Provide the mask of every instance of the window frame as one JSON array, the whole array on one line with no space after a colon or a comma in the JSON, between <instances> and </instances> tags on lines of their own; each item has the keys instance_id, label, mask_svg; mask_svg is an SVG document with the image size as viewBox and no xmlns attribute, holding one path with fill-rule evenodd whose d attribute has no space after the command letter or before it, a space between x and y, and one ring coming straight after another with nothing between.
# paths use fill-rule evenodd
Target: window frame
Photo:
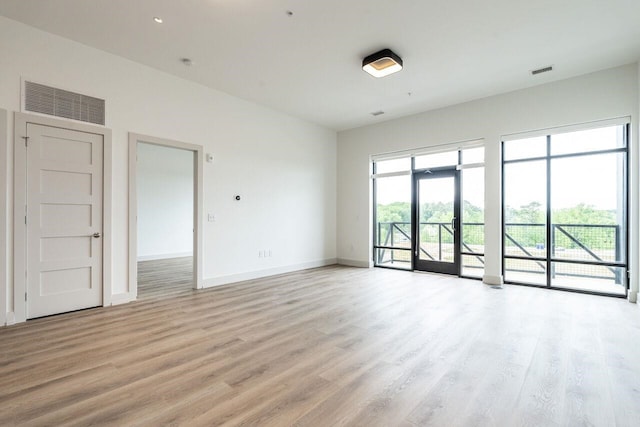
<instances>
[{"instance_id":1,"label":"window frame","mask_svg":"<svg viewBox=\"0 0 640 427\"><path fill-rule=\"evenodd\" d=\"M501 197L502 201L501 248L502 252L501 267L501 273L505 283L588 294L627 298L630 287L630 268L629 264L630 236L630 146L630 120L615 119L606 121L597 122L584 126L577 125L556 129L550 129L546 131L546 156L505 160L505 144L510 141L529 138L533 136L542 136L539 132L524 134L519 138L515 134L501 140ZM552 220L551 162L556 159L603 155L612 153L624 154L623 166L624 200L623 212L625 217L623 224L625 228L624 262L609 262L582 260L570 260L553 257L551 249L553 243L552 229L553 225ZM529 257L506 254L506 239L505 166L524 162L545 161L546 175L546 195L545 229L546 241L544 257ZM624 268L624 294L602 292L585 289L552 286L552 267L553 263L592 265L615 268ZM551 154L551 142L554 135L577 131L583 131L621 125L623 136L624 146L616 148L578 152L567 154ZM506 262L509 259L545 262L545 285L536 284L510 280L506 280Z\"/></svg>"}]
</instances>

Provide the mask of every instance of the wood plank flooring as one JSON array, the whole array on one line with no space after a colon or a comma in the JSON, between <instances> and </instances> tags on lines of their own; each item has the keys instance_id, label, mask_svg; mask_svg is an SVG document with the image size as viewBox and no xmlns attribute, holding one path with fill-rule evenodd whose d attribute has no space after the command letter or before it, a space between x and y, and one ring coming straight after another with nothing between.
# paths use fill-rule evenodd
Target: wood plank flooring
<instances>
[{"instance_id":1,"label":"wood plank flooring","mask_svg":"<svg viewBox=\"0 0 640 427\"><path fill-rule=\"evenodd\" d=\"M637 426L640 419L640 309L625 300L513 286L498 290L472 280L382 269L361 269L331 266L200 291L185 289L170 296L152 296L134 303L55 316L0 329L0 425L41 426L78 425L150 426L173 425L205 426L228 425L275 426L547 426L556 425Z\"/></svg>"},{"instance_id":2,"label":"wood plank flooring","mask_svg":"<svg viewBox=\"0 0 640 427\"><path fill-rule=\"evenodd\" d=\"M145 300L151 298L170 297L174 297L184 293L190 293L193 288L193 257L181 257L177 258L143 261L137 262L138 270L138 300Z\"/></svg>"}]
</instances>

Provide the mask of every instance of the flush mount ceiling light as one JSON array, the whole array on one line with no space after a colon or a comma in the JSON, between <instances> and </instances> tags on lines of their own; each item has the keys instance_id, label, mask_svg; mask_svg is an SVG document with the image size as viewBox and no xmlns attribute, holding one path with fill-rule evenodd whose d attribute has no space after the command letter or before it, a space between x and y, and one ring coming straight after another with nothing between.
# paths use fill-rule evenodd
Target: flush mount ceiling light
<instances>
[{"instance_id":1,"label":"flush mount ceiling light","mask_svg":"<svg viewBox=\"0 0 640 427\"><path fill-rule=\"evenodd\" d=\"M160 17L157 16L153 18L154 22L159 23L157 24L161 24L163 23L163 19Z\"/></svg>"},{"instance_id":2,"label":"flush mount ceiling light","mask_svg":"<svg viewBox=\"0 0 640 427\"><path fill-rule=\"evenodd\" d=\"M375 77L383 77L402 70L403 66L403 62L400 57L389 49L385 49L368 56L364 58L362 65L363 70Z\"/></svg>"}]
</instances>

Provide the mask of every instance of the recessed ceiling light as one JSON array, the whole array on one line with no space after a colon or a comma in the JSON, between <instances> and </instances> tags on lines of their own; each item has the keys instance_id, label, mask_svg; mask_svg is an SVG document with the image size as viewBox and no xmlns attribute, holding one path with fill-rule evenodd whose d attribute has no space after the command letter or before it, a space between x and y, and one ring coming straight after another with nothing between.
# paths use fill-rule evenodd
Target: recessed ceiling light
<instances>
[{"instance_id":1,"label":"recessed ceiling light","mask_svg":"<svg viewBox=\"0 0 640 427\"><path fill-rule=\"evenodd\" d=\"M163 19L161 17L157 17L157 16L153 18L154 22L159 23L157 24L161 24L163 23Z\"/></svg>"},{"instance_id":2,"label":"recessed ceiling light","mask_svg":"<svg viewBox=\"0 0 640 427\"><path fill-rule=\"evenodd\" d=\"M376 116L383 115L384 113L384 111L379 110L381 111L376 111L371 113L372 116Z\"/></svg>"},{"instance_id":3,"label":"recessed ceiling light","mask_svg":"<svg viewBox=\"0 0 640 427\"><path fill-rule=\"evenodd\" d=\"M389 49L385 49L368 56L364 58L362 65L363 70L375 77L383 77L402 70L403 66L403 62L400 57Z\"/></svg>"},{"instance_id":4,"label":"recessed ceiling light","mask_svg":"<svg viewBox=\"0 0 640 427\"><path fill-rule=\"evenodd\" d=\"M182 58L181 61L185 66L191 66L193 65L193 61L189 58Z\"/></svg>"}]
</instances>

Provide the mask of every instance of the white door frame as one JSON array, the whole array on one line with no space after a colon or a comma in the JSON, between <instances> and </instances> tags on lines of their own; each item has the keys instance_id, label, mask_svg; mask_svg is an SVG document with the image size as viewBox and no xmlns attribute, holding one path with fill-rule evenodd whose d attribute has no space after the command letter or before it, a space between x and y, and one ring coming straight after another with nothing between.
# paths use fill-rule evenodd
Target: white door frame
<instances>
[{"instance_id":1,"label":"white door frame","mask_svg":"<svg viewBox=\"0 0 640 427\"><path fill-rule=\"evenodd\" d=\"M13 219L14 239L13 243L14 269L13 274L14 290L13 294L15 322L26 322L26 303L25 299L26 287L25 275L27 267L26 257L27 241L27 228L25 222L25 210L27 201L26 186L27 159L25 141L28 123L102 135L104 143L103 148L103 239L102 280L103 292L102 305L107 306L112 304L112 280L111 276L112 262L112 134L110 129L93 125L17 112L14 115L14 208Z\"/></svg>"},{"instance_id":2,"label":"white door frame","mask_svg":"<svg viewBox=\"0 0 640 427\"><path fill-rule=\"evenodd\" d=\"M7 275L8 271L7 256L7 203L8 193L7 180L8 178L7 173L9 169L7 162L8 153L7 136L7 129L8 123L6 110L0 108L0 199L0 327L7 323L7 312L10 311L7 302Z\"/></svg>"},{"instance_id":3,"label":"white door frame","mask_svg":"<svg viewBox=\"0 0 640 427\"><path fill-rule=\"evenodd\" d=\"M193 222L194 226L193 241L193 251L194 289L203 289L203 283L202 277L203 229L202 223L203 217L203 146L134 133L129 133L129 266L129 293L132 300L137 299L138 288L137 277L137 214L138 210L137 201L137 146L139 142L155 145L192 151L194 155L194 191Z\"/></svg>"}]
</instances>

